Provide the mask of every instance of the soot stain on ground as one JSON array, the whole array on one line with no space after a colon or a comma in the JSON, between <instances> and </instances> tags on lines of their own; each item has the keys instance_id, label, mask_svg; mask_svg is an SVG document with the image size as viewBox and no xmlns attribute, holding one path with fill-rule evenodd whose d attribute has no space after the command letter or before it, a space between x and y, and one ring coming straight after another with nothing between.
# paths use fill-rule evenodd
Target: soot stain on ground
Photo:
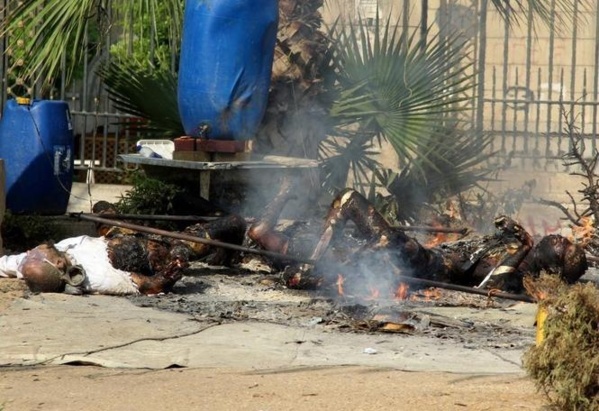
<instances>
[{"instance_id":1,"label":"soot stain on ground","mask_svg":"<svg viewBox=\"0 0 599 411\"><path fill-rule=\"evenodd\" d=\"M212 267L195 263L182 280L178 282L172 293L156 296L131 296L127 298L136 305L187 314L201 321L225 323L230 322L255 321L272 323L295 327L308 327L326 332L349 333L378 333L395 338L409 338L413 334L437 339L450 340L467 348L482 348L523 349L535 343L534 315L516 314L517 322L512 321L519 307L529 306L527 314L533 304L505 300L447 290L435 289L434 299L414 291L407 300L379 299L366 300L335 295L331 290L290 290L282 285L278 274L266 274L226 267Z\"/></svg>"}]
</instances>

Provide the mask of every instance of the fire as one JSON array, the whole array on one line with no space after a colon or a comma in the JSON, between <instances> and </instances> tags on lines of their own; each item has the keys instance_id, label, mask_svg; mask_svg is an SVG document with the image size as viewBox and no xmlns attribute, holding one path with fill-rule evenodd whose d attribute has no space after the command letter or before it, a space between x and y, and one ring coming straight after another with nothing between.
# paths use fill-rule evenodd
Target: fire
<instances>
[{"instance_id":1,"label":"fire","mask_svg":"<svg viewBox=\"0 0 599 411\"><path fill-rule=\"evenodd\" d=\"M364 284L362 290L356 293L351 291L355 291L350 286L349 295L346 285L346 278L341 274L337 274L337 279L335 283L338 295L351 298L355 297L363 300L364 301L374 301L383 298L388 298L385 290L381 291L380 287L373 284ZM421 289L415 294L410 293L410 287L408 283L400 282L396 289L392 293L392 298L396 300L414 300L418 299L426 301L436 300L441 298L441 293L438 288Z\"/></svg>"},{"instance_id":2,"label":"fire","mask_svg":"<svg viewBox=\"0 0 599 411\"><path fill-rule=\"evenodd\" d=\"M411 299L414 300L418 298L422 298L424 301L428 301L437 300L441 298L441 291L437 288L429 288L427 289L419 290L419 291L418 295L412 295Z\"/></svg>"},{"instance_id":3,"label":"fire","mask_svg":"<svg viewBox=\"0 0 599 411\"><path fill-rule=\"evenodd\" d=\"M437 232L433 238L427 242L426 241L425 247L430 248L434 247L442 243L447 241L447 236L445 233Z\"/></svg>"},{"instance_id":4,"label":"fire","mask_svg":"<svg viewBox=\"0 0 599 411\"><path fill-rule=\"evenodd\" d=\"M341 295L345 295L343 285L345 280L343 276L340 274L338 274L338 277L336 282L338 294Z\"/></svg>"},{"instance_id":5,"label":"fire","mask_svg":"<svg viewBox=\"0 0 599 411\"><path fill-rule=\"evenodd\" d=\"M403 300L407 299L409 290L409 285L405 283L401 282L403 283L400 283L394 295L395 299L402 300Z\"/></svg>"},{"instance_id":6,"label":"fire","mask_svg":"<svg viewBox=\"0 0 599 411\"><path fill-rule=\"evenodd\" d=\"M362 299L367 301L376 300L380 297L380 292L378 288L372 285L368 285L367 289L368 294L362 297ZM346 279L342 274L338 274L336 283L338 295L342 296L346 296L346 291L344 286Z\"/></svg>"},{"instance_id":7,"label":"fire","mask_svg":"<svg viewBox=\"0 0 599 411\"><path fill-rule=\"evenodd\" d=\"M368 296L364 299L368 301L372 300L376 300L379 298L380 294L378 288L371 286L369 286L369 290L370 292L369 296Z\"/></svg>"},{"instance_id":8,"label":"fire","mask_svg":"<svg viewBox=\"0 0 599 411\"><path fill-rule=\"evenodd\" d=\"M445 204L445 208L443 212L443 216L432 217L434 218L430 225L434 228L447 228L447 220L452 221L461 220L459 210L457 205L453 201L448 200ZM429 241L424 244L425 247L430 248L437 246L442 243L458 239L458 234L449 234L438 231ZM445 219L446 224L442 224Z\"/></svg>"},{"instance_id":9,"label":"fire","mask_svg":"<svg viewBox=\"0 0 599 411\"><path fill-rule=\"evenodd\" d=\"M572 233L568 239L574 243L577 243L584 247L590 242L595 233L596 229L594 226L594 222L592 217L583 217L580 221L580 225L572 226Z\"/></svg>"}]
</instances>

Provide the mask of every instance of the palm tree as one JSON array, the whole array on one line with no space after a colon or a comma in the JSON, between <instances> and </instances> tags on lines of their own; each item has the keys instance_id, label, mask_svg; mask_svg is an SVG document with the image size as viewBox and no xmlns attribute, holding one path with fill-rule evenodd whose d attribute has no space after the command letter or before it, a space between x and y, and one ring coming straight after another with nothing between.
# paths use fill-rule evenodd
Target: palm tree
<instances>
[{"instance_id":1,"label":"palm tree","mask_svg":"<svg viewBox=\"0 0 599 411\"><path fill-rule=\"evenodd\" d=\"M268 107L262 126L256 137L254 148L257 153L272 153L288 156L310 158L317 158L319 141L329 132L325 120L328 115L328 107L322 105L319 100L327 88L323 78L330 62L329 51L330 40L322 28L322 18L320 12L324 0L279 0L279 25L272 73Z\"/></svg>"}]
</instances>

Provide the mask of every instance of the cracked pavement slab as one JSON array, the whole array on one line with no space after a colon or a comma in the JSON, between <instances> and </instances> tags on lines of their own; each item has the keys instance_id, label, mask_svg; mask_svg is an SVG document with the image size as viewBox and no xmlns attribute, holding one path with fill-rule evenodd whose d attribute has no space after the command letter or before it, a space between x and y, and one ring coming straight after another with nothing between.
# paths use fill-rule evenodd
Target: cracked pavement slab
<instances>
[{"instance_id":1,"label":"cracked pavement slab","mask_svg":"<svg viewBox=\"0 0 599 411\"><path fill-rule=\"evenodd\" d=\"M161 369L176 367L200 368L205 367L228 366L265 370L292 367L349 365L382 367L410 371L437 371L492 374L511 373L524 374L520 366L523 349L469 345L454 341L409 334L341 333L312 326L301 327L255 321L220 323L199 318L191 314L171 312L148 307L140 307L123 297L93 296L82 297L59 294L42 294L16 299L0 313L0 366L76 364L93 364L107 367ZM533 336L534 304L515 305L512 313L485 311L483 316L495 315L513 319L520 325L525 325ZM443 309L443 316L458 318L472 310L468 307L454 310Z\"/></svg>"}]
</instances>

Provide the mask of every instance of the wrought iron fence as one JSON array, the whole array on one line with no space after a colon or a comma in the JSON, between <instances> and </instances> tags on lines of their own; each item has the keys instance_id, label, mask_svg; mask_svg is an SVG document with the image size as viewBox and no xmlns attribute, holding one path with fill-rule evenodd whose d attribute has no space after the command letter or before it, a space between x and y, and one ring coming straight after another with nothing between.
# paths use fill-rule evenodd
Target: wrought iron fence
<instances>
[{"instance_id":1,"label":"wrought iron fence","mask_svg":"<svg viewBox=\"0 0 599 411\"><path fill-rule=\"evenodd\" d=\"M510 28L504 24L493 22L494 28L483 30L488 45L484 71L478 79L485 85L479 114L483 128L496 136L493 147L505 156L517 159L516 164L527 169L552 170L563 170L561 158L572 146L565 129L571 126L571 130L583 137L586 147L597 149L599 78L599 28L598 24L599 8L596 2L573 1L574 12L573 25L566 27L556 27L556 0L551 3L551 20L548 26L542 26L532 20L532 16L528 15L520 28Z\"/></svg>"},{"instance_id":2,"label":"wrought iron fence","mask_svg":"<svg viewBox=\"0 0 599 411\"><path fill-rule=\"evenodd\" d=\"M573 0L575 11L573 25L563 28L554 23L559 13L555 0L551 1L552 19L548 26L534 20L532 15L523 16L519 25L509 26L500 18L489 0L445 0L416 2L407 0L400 2L388 0L343 0L349 16L366 13L370 16L397 13L404 26L428 27L460 33L471 44L477 73L477 87L472 96L472 120L477 130L494 134L492 150L497 151L494 162L512 164L526 169L543 170L561 169L560 156L570 149L570 142L563 132L566 124L572 123L590 148L596 149L599 112L599 7L596 2ZM123 165L117 161L118 155L133 150L137 138L125 124L133 118L115 110L95 72L99 62L109 56L90 53L82 64L79 77L68 85L61 84L49 93L49 97L68 101L72 114L76 139L76 169L117 172L123 171ZM7 40L1 39L0 48L3 56L0 69L3 87L0 96L2 107L18 80L14 73L19 65L5 53ZM40 96L42 91L34 85L26 85L33 97ZM0 4L7 6L12 0L1 0Z\"/></svg>"}]
</instances>

